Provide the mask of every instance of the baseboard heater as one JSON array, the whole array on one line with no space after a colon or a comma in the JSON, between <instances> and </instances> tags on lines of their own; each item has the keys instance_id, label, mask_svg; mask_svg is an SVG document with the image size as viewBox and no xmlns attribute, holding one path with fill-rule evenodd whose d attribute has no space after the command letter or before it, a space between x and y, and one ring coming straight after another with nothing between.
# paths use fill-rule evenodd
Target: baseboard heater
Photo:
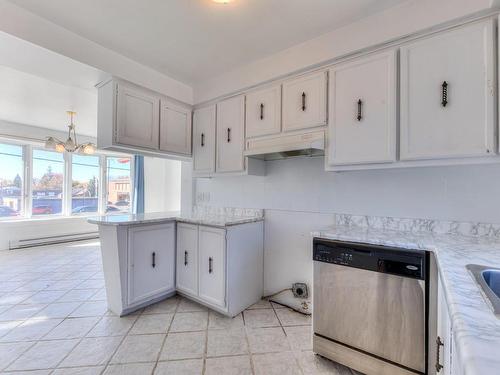
<instances>
[{"instance_id":1,"label":"baseboard heater","mask_svg":"<svg viewBox=\"0 0 500 375\"><path fill-rule=\"evenodd\" d=\"M85 233L69 234L53 236L41 237L34 238L30 239L24 239L9 241L9 250L19 249L37 246L42 246L46 245L66 243L70 242L97 239L99 238L99 232L87 232Z\"/></svg>"}]
</instances>

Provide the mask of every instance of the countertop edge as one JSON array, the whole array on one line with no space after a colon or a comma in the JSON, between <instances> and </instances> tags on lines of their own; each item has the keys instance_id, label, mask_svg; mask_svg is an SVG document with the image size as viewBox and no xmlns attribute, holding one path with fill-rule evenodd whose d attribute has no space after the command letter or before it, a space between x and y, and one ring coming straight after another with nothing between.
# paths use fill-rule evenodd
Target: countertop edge
<instances>
[{"instance_id":1,"label":"countertop edge","mask_svg":"<svg viewBox=\"0 0 500 375\"><path fill-rule=\"evenodd\" d=\"M119 221L109 221L96 218L88 218L87 222L97 225L110 226L126 226L139 225L152 224L175 221L176 222L223 228L255 222L263 221L265 217L256 217L224 219L224 218L218 220L209 218L193 218L183 217L179 215L172 215L172 216L138 219Z\"/></svg>"}]
</instances>

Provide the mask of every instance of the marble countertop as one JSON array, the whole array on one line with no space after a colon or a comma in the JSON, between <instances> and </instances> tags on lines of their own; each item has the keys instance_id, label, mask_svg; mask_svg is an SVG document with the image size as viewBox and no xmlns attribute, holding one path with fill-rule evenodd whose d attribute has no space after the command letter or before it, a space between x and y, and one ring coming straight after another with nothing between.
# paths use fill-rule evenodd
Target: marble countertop
<instances>
[{"instance_id":1,"label":"marble countertop","mask_svg":"<svg viewBox=\"0 0 500 375\"><path fill-rule=\"evenodd\" d=\"M467 236L459 234L453 234L425 232L421 233L417 232L377 228L335 225L337 226L311 233L314 237L372 244L433 251L436 255L440 276L444 284L445 294L451 317L451 323L457 349L457 357L461 363L465 375L497 375L500 370L500 319L495 316L469 272L464 268L468 264L477 264L500 268L500 242L497 236Z\"/></svg>"},{"instance_id":2,"label":"marble countertop","mask_svg":"<svg viewBox=\"0 0 500 375\"><path fill-rule=\"evenodd\" d=\"M139 214L107 215L107 216L90 217L88 220L89 223L100 225L111 225L113 226L161 223L162 222L173 221L217 227L225 227L259 221L263 220L263 216L255 215L236 215L220 213L194 213L190 215L184 215L177 211L170 212L162 212Z\"/></svg>"}]
</instances>

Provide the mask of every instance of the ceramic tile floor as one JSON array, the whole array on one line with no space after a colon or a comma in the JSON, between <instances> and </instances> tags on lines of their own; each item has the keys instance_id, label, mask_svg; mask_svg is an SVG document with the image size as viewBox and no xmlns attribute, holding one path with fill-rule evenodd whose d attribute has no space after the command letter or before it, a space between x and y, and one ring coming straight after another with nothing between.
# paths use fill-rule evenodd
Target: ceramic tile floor
<instances>
[{"instance_id":1,"label":"ceramic tile floor","mask_svg":"<svg viewBox=\"0 0 500 375\"><path fill-rule=\"evenodd\" d=\"M68 374L89 375L134 374L176 375L207 374L225 375L320 374L353 375L353 371L311 353L311 318L263 300L232 319L226 318L195 303L177 296L148 307L121 319L107 310L99 243L93 242L0 252L0 374L63 375Z\"/></svg>"}]
</instances>

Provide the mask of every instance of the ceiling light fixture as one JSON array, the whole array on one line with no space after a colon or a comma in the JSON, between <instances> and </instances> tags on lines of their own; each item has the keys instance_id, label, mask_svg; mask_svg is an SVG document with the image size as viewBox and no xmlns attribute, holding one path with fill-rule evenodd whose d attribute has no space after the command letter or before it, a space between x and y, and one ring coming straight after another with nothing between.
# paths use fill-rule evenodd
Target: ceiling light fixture
<instances>
[{"instance_id":1,"label":"ceiling light fixture","mask_svg":"<svg viewBox=\"0 0 500 375\"><path fill-rule=\"evenodd\" d=\"M93 154L96 149L96 145L90 142L78 144L76 135L75 126L73 122L73 118L76 112L70 111L66 111L70 117L70 121L67 140L63 142L56 138L51 136L47 137L45 143L45 148L57 151L58 152L62 152L66 151L71 153L75 152L85 154Z\"/></svg>"},{"instance_id":2,"label":"ceiling light fixture","mask_svg":"<svg viewBox=\"0 0 500 375\"><path fill-rule=\"evenodd\" d=\"M212 0L213 2L221 4L227 4L231 2L233 0Z\"/></svg>"}]
</instances>

